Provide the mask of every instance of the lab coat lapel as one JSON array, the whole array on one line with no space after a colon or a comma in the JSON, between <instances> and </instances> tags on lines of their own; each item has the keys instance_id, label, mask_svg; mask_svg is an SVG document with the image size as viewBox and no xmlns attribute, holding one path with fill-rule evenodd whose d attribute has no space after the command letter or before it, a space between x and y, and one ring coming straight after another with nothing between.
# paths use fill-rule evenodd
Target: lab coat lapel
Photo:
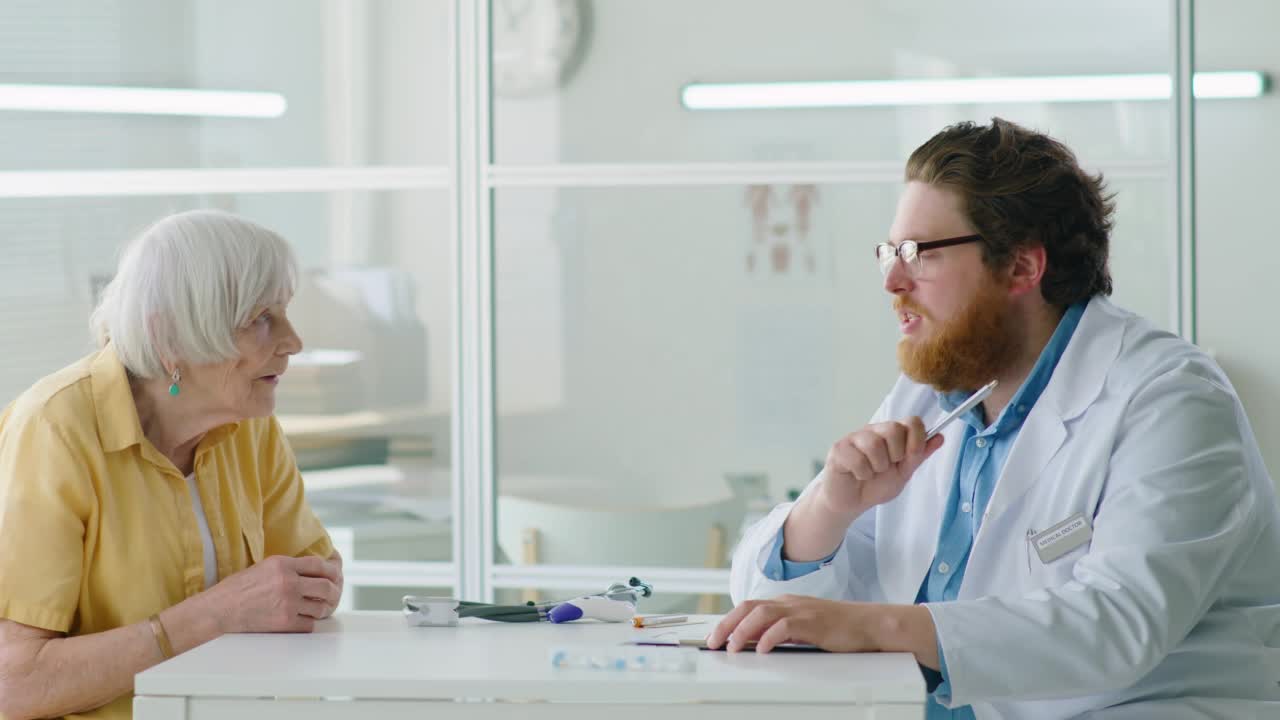
<instances>
[{"instance_id":1,"label":"lab coat lapel","mask_svg":"<svg viewBox=\"0 0 1280 720\"><path fill-rule=\"evenodd\" d=\"M1040 477L1045 468L1060 449L1067 436L1065 425L1056 412L1056 408L1043 407L1037 404L1025 421L1014 443L983 516L971 557L979 557L985 530L989 524L1028 490Z\"/></svg>"},{"instance_id":2,"label":"lab coat lapel","mask_svg":"<svg viewBox=\"0 0 1280 720\"><path fill-rule=\"evenodd\" d=\"M971 557L978 556L988 521L993 520L1010 507L1035 484L1067 438L1066 423L1084 413L1100 395L1107 376L1119 353L1125 324L1107 299L1099 297L1091 300L1048 384L1023 424L1011 450L983 517Z\"/></svg>"},{"instance_id":3,"label":"lab coat lapel","mask_svg":"<svg viewBox=\"0 0 1280 720\"><path fill-rule=\"evenodd\" d=\"M898 499L880 508L884 512L877 521L880 526L893 529L877 537L876 550L882 588L889 603L913 603L936 552L942 516L954 478L964 423L954 422L942 431L945 438L944 445L919 467ZM926 420L927 425L936 418Z\"/></svg>"}]
</instances>

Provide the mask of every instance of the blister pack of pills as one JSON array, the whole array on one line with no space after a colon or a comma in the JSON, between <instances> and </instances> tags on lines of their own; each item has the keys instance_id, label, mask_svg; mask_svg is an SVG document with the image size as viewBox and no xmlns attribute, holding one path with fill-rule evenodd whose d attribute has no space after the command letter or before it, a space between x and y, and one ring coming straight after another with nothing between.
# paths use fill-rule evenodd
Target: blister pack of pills
<instances>
[{"instance_id":1,"label":"blister pack of pills","mask_svg":"<svg viewBox=\"0 0 1280 720\"><path fill-rule=\"evenodd\" d=\"M693 648L669 646L601 645L580 645L576 646L560 646L551 648L549 655L552 666L557 669L570 669L621 672L659 672L696 673L699 651Z\"/></svg>"}]
</instances>

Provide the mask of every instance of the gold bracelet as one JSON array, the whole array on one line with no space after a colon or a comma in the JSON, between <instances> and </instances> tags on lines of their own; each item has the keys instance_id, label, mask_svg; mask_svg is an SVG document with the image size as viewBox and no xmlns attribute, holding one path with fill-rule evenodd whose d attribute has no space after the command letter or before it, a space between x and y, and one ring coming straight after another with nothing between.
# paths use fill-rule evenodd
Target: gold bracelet
<instances>
[{"instance_id":1,"label":"gold bracelet","mask_svg":"<svg viewBox=\"0 0 1280 720\"><path fill-rule=\"evenodd\" d=\"M174 657L174 652L165 628L161 622L158 614L153 614L149 619L150 628L164 659L168 659Z\"/></svg>"}]
</instances>

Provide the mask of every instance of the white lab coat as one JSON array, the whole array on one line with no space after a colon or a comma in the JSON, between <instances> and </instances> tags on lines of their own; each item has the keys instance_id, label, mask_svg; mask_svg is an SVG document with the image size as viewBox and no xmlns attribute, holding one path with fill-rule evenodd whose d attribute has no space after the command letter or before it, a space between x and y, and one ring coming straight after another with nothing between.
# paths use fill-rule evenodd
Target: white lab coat
<instances>
[{"instance_id":1,"label":"white lab coat","mask_svg":"<svg viewBox=\"0 0 1280 720\"><path fill-rule=\"evenodd\" d=\"M1103 708L1096 718L1280 717L1280 508L1241 404L1222 371L1198 348L1099 297L1090 302L1058 366L1012 446L974 543L957 602L929 604L951 681L952 705L971 704L979 720L1068 718ZM912 604L935 554L943 509L953 480L963 423L947 427L945 444L918 469L900 496L855 520L834 558L816 572L788 581L771 581L761 571L791 506L781 505L749 530L734 554L731 589L735 602L790 593L851 600ZM1081 512L1093 522L1091 542L1046 565L1026 537ZM920 415L927 425L942 414L933 390L901 377L874 417L875 421ZM819 475L804 492L813 492L824 479Z\"/></svg>"}]
</instances>

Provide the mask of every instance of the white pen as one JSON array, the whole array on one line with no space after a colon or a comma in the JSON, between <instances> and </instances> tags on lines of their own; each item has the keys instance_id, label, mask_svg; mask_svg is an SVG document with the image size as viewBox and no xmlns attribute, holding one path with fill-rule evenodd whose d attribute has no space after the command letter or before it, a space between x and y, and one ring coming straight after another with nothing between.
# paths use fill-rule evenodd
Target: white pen
<instances>
[{"instance_id":1,"label":"white pen","mask_svg":"<svg viewBox=\"0 0 1280 720\"><path fill-rule=\"evenodd\" d=\"M927 431L925 441L929 440L955 419L971 409L988 397L997 385L997 380L992 380L967 398L964 402L939 420Z\"/></svg>"}]
</instances>

